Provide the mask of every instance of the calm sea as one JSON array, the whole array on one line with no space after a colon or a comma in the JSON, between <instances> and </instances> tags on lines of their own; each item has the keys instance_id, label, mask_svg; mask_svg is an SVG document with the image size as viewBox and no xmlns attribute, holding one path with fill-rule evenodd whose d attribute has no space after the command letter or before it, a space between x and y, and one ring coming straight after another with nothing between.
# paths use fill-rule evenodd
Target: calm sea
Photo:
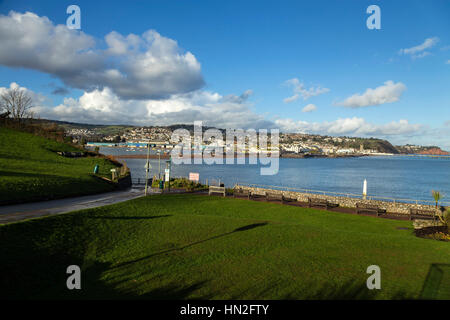
<instances>
[{"instance_id":1,"label":"calm sea","mask_svg":"<svg viewBox=\"0 0 450 320\"><path fill-rule=\"evenodd\" d=\"M279 173L271 176L260 176L260 165L224 165L178 165L172 164L171 176L179 177L183 176L187 177L190 172L199 173L201 182L210 181L223 182L228 188L237 183L266 185L354 194L362 194L363 180L367 180L368 194L373 196L403 199L432 200L431 190L437 190L444 194L444 201L450 205L450 159L413 156L376 156L374 157L348 158L321 158L297 159L279 158ZM132 178L145 178L145 159L123 159L131 170ZM104 154L145 154L146 150L128 151L124 148L117 148L101 147L100 152ZM158 174L159 168L158 159L151 159L151 176ZM161 172L164 172L166 160L161 160Z\"/></svg>"}]
</instances>

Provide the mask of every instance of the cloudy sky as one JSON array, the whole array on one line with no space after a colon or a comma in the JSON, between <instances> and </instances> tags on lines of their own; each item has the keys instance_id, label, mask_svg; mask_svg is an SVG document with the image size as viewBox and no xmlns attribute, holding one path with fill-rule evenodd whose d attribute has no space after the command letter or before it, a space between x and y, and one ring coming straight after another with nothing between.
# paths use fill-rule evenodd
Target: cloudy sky
<instances>
[{"instance_id":1,"label":"cloudy sky","mask_svg":"<svg viewBox=\"0 0 450 320\"><path fill-rule=\"evenodd\" d=\"M385 138L396 144L412 143L439 146L450 151L450 1L261 1L201 1L197 0L169 1L76 1L81 10L81 31L66 28L67 8L73 2L61 1L16 1L0 1L0 93L12 87L18 87L28 91L35 103L35 111L43 118L98 124L166 125L200 120L210 126L241 128L278 128L283 131ZM381 8L381 30L368 30L366 8L375 3Z\"/></svg>"}]
</instances>

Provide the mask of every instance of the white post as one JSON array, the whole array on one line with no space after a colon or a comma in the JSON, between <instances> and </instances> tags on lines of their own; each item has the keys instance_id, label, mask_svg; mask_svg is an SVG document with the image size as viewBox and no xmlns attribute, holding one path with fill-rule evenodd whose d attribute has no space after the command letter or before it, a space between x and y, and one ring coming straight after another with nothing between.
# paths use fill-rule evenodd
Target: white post
<instances>
[{"instance_id":1,"label":"white post","mask_svg":"<svg viewBox=\"0 0 450 320\"><path fill-rule=\"evenodd\" d=\"M363 186L363 198L366 199L367 193L367 181L365 178Z\"/></svg>"}]
</instances>

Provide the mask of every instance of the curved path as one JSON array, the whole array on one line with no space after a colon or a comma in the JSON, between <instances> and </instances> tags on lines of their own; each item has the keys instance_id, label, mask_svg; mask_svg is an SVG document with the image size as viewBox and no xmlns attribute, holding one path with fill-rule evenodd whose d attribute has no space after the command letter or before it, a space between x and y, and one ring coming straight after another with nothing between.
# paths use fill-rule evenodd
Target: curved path
<instances>
[{"instance_id":1,"label":"curved path","mask_svg":"<svg viewBox=\"0 0 450 320\"><path fill-rule=\"evenodd\" d=\"M144 190L133 188L125 191L117 191L93 195L46 201L28 203L4 206L0 206L0 224L4 224L29 219L64 213L77 210L99 207L125 201L143 196L144 196ZM157 193L154 191L150 191L150 193Z\"/></svg>"}]
</instances>

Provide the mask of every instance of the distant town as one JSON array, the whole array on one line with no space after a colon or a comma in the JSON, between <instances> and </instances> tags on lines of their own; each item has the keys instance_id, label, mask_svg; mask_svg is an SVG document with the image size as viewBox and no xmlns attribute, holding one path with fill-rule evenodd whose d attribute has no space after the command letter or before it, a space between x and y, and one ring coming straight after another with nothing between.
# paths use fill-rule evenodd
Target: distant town
<instances>
[{"instance_id":1,"label":"distant town","mask_svg":"<svg viewBox=\"0 0 450 320\"><path fill-rule=\"evenodd\" d=\"M374 138L340 137L316 135L303 133L280 133L278 148L271 150L280 152L281 156L288 157L326 156L330 157L372 155L417 154L440 155L450 155L436 146L425 146L413 145L395 146L386 140ZM180 127L186 129L193 133L193 125L153 126L143 127L120 125L116 126L73 124L75 123L56 122L63 127L73 143L95 146L101 145L108 146L145 147L147 143L157 148L168 150L172 149L175 144L171 139L172 132ZM211 145L218 144L212 138L209 142L205 140L204 145ZM231 146L220 144L226 152ZM259 151L246 148L246 152L252 152Z\"/></svg>"}]
</instances>

